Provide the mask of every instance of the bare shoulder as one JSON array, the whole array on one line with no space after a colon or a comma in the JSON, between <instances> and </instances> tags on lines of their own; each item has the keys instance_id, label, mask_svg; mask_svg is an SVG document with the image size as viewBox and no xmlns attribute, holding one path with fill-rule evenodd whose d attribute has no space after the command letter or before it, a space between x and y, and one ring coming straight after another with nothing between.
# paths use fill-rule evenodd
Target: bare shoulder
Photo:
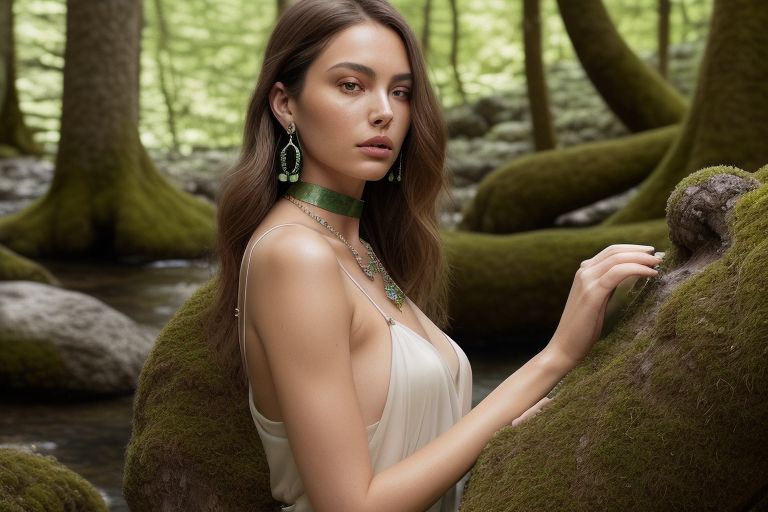
<instances>
[{"instance_id":1,"label":"bare shoulder","mask_svg":"<svg viewBox=\"0 0 768 512\"><path fill-rule=\"evenodd\" d=\"M315 318L323 312L331 314L329 321L337 320L349 323L347 317L351 318L351 305L344 286L340 268L335 252L324 236L303 224L290 224L268 231L248 255L249 265L245 286L249 301L245 312L249 320L257 325L257 331L262 332L268 327L285 322L297 323L293 315L301 315L306 319Z\"/></svg>"}]
</instances>

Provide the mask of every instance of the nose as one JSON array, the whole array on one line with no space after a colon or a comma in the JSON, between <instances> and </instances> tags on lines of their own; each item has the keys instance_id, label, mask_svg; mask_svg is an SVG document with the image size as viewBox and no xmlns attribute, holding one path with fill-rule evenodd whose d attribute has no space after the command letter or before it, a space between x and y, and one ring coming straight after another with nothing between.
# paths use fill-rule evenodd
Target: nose
<instances>
[{"instance_id":1,"label":"nose","mask_svg":"<svg viewBox=\"0 0 768 512\"><path fill-rule=\"evenodd\" d=\"M375 97L375 103L371 111L370 116L372 124L377 127L384 126L390 123L394 115L390 103L387 92L380 92Z\"/></svg>"}]
</instances>

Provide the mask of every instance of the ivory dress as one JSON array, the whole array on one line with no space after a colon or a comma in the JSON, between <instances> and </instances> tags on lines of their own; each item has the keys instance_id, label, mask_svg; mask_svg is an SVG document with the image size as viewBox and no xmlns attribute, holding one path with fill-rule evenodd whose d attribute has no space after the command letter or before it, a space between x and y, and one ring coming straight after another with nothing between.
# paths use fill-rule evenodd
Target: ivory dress
<instances>
[{"instance_id":1,"label":"ivory dress","mask_svg":"<svg viewBox=\"0 0 768 512\"><path fill-rule=\"evenodd\" d=\"M447 334L443 334L453 347L459 362L458 376L455 381L440 353L430 342L408 327L389 317L339 262L343 271L366 296L389 324L391 344L391 367L388 392L381 420L367 427L369 453L375 474L407 457L447 430L471 409L472 387L472 374L470 364L464 352ZM249 407L268 461L272 497L286 505L280 509L287 512L309 512L313 510L306 494L288 442L284 423L269 420L258 411L253 401L252 389L249 383ZM457 512L469 472L429 508L426 512ZM279 224L264 232L253 244L245 261L249 262L253 248L266 234L281 226L302 224ZM240 328L240 344L243 360L247 367L242 332ZM407 298L415 311L417 306ZM245 296L241 310L245 311Z\"/></svg>"}]
</instances>

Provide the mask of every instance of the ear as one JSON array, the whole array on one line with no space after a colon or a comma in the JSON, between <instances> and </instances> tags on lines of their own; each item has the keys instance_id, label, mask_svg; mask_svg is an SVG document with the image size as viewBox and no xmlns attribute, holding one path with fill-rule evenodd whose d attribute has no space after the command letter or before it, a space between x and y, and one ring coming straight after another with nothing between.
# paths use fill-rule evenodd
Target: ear
<instances>
[{"instance_id":1,"label":"ear","mask_svg":"<svg viewBox=\"0 0 768 512\"><path fill-rule=\"evenodd\" d=\"M290 98L286 89L282 82L276 82L272 87L269 94L269 101L270 107L274 115L282 125L285 130L294 119L289 104Z\"/></svg>"}]
</instances>

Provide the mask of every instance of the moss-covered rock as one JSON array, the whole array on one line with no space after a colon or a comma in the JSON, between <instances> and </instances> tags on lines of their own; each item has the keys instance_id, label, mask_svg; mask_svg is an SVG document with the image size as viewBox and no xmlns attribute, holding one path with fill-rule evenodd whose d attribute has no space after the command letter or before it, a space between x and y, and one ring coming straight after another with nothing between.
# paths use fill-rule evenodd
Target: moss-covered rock
<instances>
[{"instance_id":1,"label":"moss-covered rock","mask_svg":"<svg viewBox=\"0 0 768 512\"><path fill-rule=\"evenodd\" d=\"M588 357L566 376L548 409L519 427L504 427L494 436L477 461L464 496L461 511L566 510L747 510L760 500L768 484L768 445L765 441L765 425L768 420L768 272L768 184L744 194L726 214L730 245L718 260L707 255L717 249L710 244L683 251L674 246L673 258L662 265L662 274L637 290L634 304L626 310L624 321L607 337L597 343ZM694 184L705 184L717 177L708 170L676 188L675 197Z\"/></svg>"},{"instance_id":2,"label":"moss-covered rock","mask_svg":"<svg viewBox=\"0 0 768 512\"><path fill-rule=\"evenodd\" d=\"M557 216L626 190L639 183L657 166L679 132L679 126L671 126L612 140L589 143L558 150L545 151L519 158L489 174L478 186L477 193L466 209L459 228L464 230L495 233L512 233L552 226Z\"/></svg>"},{"instance_id":3,"label":"moss-covered rock","mask_svg":"<svg viewBox=\"0 0 768 512\"><path fill-rule=\"evenodd\" d=\"M59 462L55 458L8 448L0 448L0 510L7 512L38 512L61 511L94 512L107 512L107 506L98 491L86 480Z\"/></svg>"},{"instance_id":4,"label":"moss-covered rock","mask_svg":"<svg viewBox=\"0 0 768 512\"><path fill-rule=\"evenodd\" d=\"M270 510L275 502L271 497L268 467L258 433L249 412L247 386L237 387L223 376L233 373L222 367L201 335L203 312L213 298L212 281L200 287L180 309L160 333L142 371L135 398L132 436L127 448L124 475L124 496L132 510L209 510L233 512Z\"/></svg>"},{"instance_id":5,"label":"moss-covered rock","mask_svg":"<svg viewBox=\"0 0 768 512\"><path fill-rule=\"evenodd\" d=\"M520 334L540 334L556 327L577 269L582 261L591 257L609 245L617 243L631 243L651 245L662 252L669 244L668 229L663 219L623 226L549 229L506 235L499 235L458 231L442 233L453 282L450 302L451 330L456 336L468 339L507 337Z\"/></svg>"},{"instance_id":6,"label":"moss-covered rock","mask_svg":"<svg viewBox=\"0 0 768 512\"><path fill-rule=\"evenodd\" d=\"M1 281L0 286L0 391L18 394L43 395L47 397L76 396L111 396L129 393L135 389L138 375L154 340L136 322L98 300L85 294L29 281Z\"/></svg>"},{"instance_id":7,"label":"moss-covered rock","mask_svg":"<svg viewBox=\"0 0 768 512\"><path fill-rule=\"evenodd\" d=\"M13 252L1 245L0 246L0 281L29 280L54 285L60 285L59 280L52 275L49 271L35 262Z\"/></svg>"}]
</instances>

